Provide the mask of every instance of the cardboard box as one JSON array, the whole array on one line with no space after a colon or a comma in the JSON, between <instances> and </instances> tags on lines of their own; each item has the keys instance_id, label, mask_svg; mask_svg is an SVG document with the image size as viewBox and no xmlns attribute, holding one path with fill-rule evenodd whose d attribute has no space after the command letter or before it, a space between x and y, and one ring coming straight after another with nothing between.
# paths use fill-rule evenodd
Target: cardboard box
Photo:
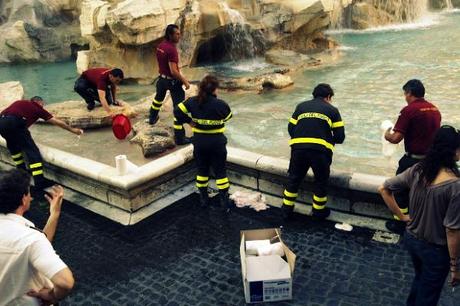
<instances>
[{"instance_id":1,"label":"cardboard box","mask_svg":"<svg viewBox=\"0 0 460 306\"><path fill-rule=\"evenodd\" d=\"M281 239L280 230L276 228L264 229L241 231L240 254L241 260L242 276L246 303L269 302L288 300L292 299L292 280L295 264L296 255L285 245ZM271 243L281 242L286 256L282 257L278 255L256 256L246 254L246 241L257 240L263 240L270 239Z\"/></svg>"}]
</instances>

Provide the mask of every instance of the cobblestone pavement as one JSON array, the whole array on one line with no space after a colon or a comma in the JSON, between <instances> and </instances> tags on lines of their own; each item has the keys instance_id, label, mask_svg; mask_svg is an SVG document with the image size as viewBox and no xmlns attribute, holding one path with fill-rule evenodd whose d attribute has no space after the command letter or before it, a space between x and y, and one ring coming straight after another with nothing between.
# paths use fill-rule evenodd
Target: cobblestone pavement
<instances>
[{"instance_id":1,"label":"cobblestone pavement","mask_svg":"<svg viewBox=\"0 0 460 306\"><path fill-rule=\"evenodd\" d=\"M125 227L69 203L65 203L54 245L60 255L73 271L77 282L74 291L61 305L157 305L165 306L182 305L218 306L245 305L239 258L239 232L243 229L264 228L278 226L277 209L272 208L265 212L257 213L251 210L239 209L227 217L216 204L208 210L201 210L195 207L199 197L191 195L138 224L131 227ZM293 301L265 304L267 305L325 305L329 306L376 305L404 305L413 273L410 261L402 246L379 243L372 240L373 231L358 228L349 233L335 230L331 222L315 222L308 217L299 215L282 229L283 239L297 255L296 267L293 284ZM46 218L44 202L36 205L27 216L38 225L43 225ZM460 290L453 293L447 286L442 296L441 306L459 306Z\"/></svg>"}]
</instances>

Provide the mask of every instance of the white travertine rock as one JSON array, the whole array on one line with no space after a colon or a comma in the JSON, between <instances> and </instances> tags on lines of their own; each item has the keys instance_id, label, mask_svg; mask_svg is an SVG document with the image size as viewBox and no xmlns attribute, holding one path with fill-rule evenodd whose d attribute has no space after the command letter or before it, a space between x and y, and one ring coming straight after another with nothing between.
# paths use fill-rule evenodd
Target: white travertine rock
<instances>
[{"instance_id":1,"label":"white travertine rock","mask_svg":"<svg viewBox=\"0 0 460 306\"><path fill-rule=\"evenodd\" d=\"M90 51L85 50L83 51L79 51L77 54L77 58L76 63L77 71L80 75L81 74L89 68L90 58Z\"/></svg>"},{"instance_id":2,"label":"white travertine rock","mask_svg":"<svg viewBox=\"0 0 460 306\"><path fill-rule=\"evenodd\" d=\"M184 7L186 2L185 0L170 0L162 1L140 0L125 0L117 4L115 8L110 11L107 17L107 23L113 33L123 44L130 45L141 45L152 42L163 36L164 34L165 25L175 23Z\"/></svg>"},{"instance_id":3,"label":"white travertine rock","mask_svg":"<svg viewBox=\"0 0 460 306\"><path fill-rule=\"evenodd\" d=\"M82 4L81 10L80 21L80 27L82 36L93 35L100 32L106 24L107 13L110 6L109 2L101 0L85 0Z\"/></svg>"},{"instance_id":4,"label":"white travertine rock","mask_svg":"<svg viewBox=\"0 0 460 306\"><path fill-rule=\"evenodd\" d=\"M239 90L260 91L265 88L269 88L280 89L293 85L294 83L292 79L289 75L278 73L269 73L254 77L245 77L234 79L225 79L220 81L220 88L231 90Z\"/></svg>"},{"instance_id":5,"label":"white travertine rock","mask_svg":"<svg viewBox=\"0 0 460 306\"><path fill-rule=\"evenodd\" d=\"M96 128L110 126L112 122L112 119L102 107L97 107L91 111L88 111L86 107L86 103L82 101L64 101L66 102L56 103L44 107L56 117L64 121L71 126L85 129L90 128ZM124 103L120 106L109 106L116 114L123 114L131 118L135 117L136 113L133 108L128 103Z\"/></svg>"},{"instance_id":6,"label":"white travertine rock","mask_svg":"<svg viewBox=\"0 0 460 306\"><path fill-rule=\"evenodd\" d=\"M148 158L154 156L174 147L175 147L174 137L174 133L171 123L161 118L153 127L143 120L142 120L135 124L133 128L136 135L129 142L138 144L141 146L144 157Z\"/></svg>"},{"instance_id":7,"label":"white travertine rock","mask_svg":"<svg viewBox=\"0 0 460 306\"><path fill-rule=\"evenodd\" d=\"M16 0L14 1L4 1L0 2L0 63L32 62L43 61L49 62L66 59L69 59L75 50L82 47L86 42L81 36L78 21L78 16L80 12L80 0Z\"/></svg>"},{"instance_id":8,"label":"white travertine rock","mask_svg":"<svg viewBox=\"0 0 460 306\"><path fill-rule=\"evenodd\" d=\"M10 81L12 82L0 83L0 110L2 110L8 106L15 101L20 100L24 98L24 90L20 82L18 81Z\"/></svg>"}]
</instances>

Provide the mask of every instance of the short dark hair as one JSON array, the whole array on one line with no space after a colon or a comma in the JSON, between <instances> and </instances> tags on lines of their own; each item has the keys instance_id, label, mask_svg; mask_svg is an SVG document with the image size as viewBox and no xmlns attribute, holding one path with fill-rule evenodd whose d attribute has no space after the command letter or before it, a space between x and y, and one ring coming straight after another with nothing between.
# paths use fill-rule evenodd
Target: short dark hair
<instances>
[{"instance_id":1,"label":"short dark hair","mask_svg":"<svg viewBox=\"0 0 460 306\"><path fill-rule=\"evenodd\" d=\"M179 28L177 25L173 24L169 24L166 28L165 30L165 34L164 38L169 41L171 41L171 37L174 33L176 29L180 29Z\"/></svg>"},{"instance_id":2,"label":"short dark hair","mask_svg":"<svg viewBox=\"0 0 460 306\"><path fill-rule=\"evenodd\" d=\"M334 92L332 88L329 84L323 83L319 83L314 89L312 94L314 98L325 98L334 96Z\"/></svg>"},{"instance_id":3,"label":"short dark hair","mask_svg":"<svg viewBox=\"0 0 460 306\"><path fill-rule=\"evenodd\" d=\"M6 214L9 213L13 213L22 203L22 198L30 192L29 188L31 179L29 174L25 171L21 169L14 169L7 171L0 171L0 213Z\"/></svg>"},{"instance_id":4,"label":"short dark hair","mask_svg":"<svg viewBox=\"0 0 460 306\"><path fill-rule=\"evenodd\" d=\"M119 68L116 68L112 69L110 73L112 76L117 77L123 79L124 79L124 75L123 71Z\"/></svg>"},{"instance_id":5,"label":"short dark hair","mask_svg":"<svg viewBox=\"0 0 460 306\"><path fill-rule=\"evenodd\" d=\"M30 101L40 102L43 101L43 98L39 96L32 96L34 97L30 98Z\"/></svg>"},{"instance_id":6,"label":"short dark hair","mask_svg":"<svg viewBox=\"0 0 460 306\"><path fill-rule=\"evenodd\" d=\"M411 79L413 80L410 80L401 88L405 91L403 92L409 93L413 96L419 98L423 98L425 95L425 88L423 84L420 80L416 79Z\"/></svg>"}]
</instances>

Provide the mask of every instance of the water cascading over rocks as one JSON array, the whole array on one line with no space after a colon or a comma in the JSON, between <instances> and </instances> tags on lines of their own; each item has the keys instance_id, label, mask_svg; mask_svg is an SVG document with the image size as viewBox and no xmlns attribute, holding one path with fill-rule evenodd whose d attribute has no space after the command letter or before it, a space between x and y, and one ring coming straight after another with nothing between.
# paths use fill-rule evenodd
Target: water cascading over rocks
<instances>
[{"instance_id":1,"label":"water cascading over rocks","mask_svg":"<svg viewBox=\"0 0 460 306\"><path fill-rule=\"evenodd\" d=\"M265 46L265 39L261 30L253 30L246 20L244 16L238 11L229 7L225 1L219 1L218 6L222 13L221 18L225 19L226 25L216 32L215 36L200 46L197 53L196 60L197 64L213 62L230 61L236 61L242 59L252 58L263 53Z\"/></svg>"},{"instance_id":2,"label":"water cascading over rocks","mask_svg":"<svg viewBox=\"0 0 460 306\"><path fill-rule=\"evenodd\" d=\"M384 25L406 23L415 21L427 13L429 5L429 0L354 0L349 6L345 8L341 14L341 18L334 24L331 25L332 28L341 28L364 29L372 27L376 27Z\"/></svg>"}]
</instances>

